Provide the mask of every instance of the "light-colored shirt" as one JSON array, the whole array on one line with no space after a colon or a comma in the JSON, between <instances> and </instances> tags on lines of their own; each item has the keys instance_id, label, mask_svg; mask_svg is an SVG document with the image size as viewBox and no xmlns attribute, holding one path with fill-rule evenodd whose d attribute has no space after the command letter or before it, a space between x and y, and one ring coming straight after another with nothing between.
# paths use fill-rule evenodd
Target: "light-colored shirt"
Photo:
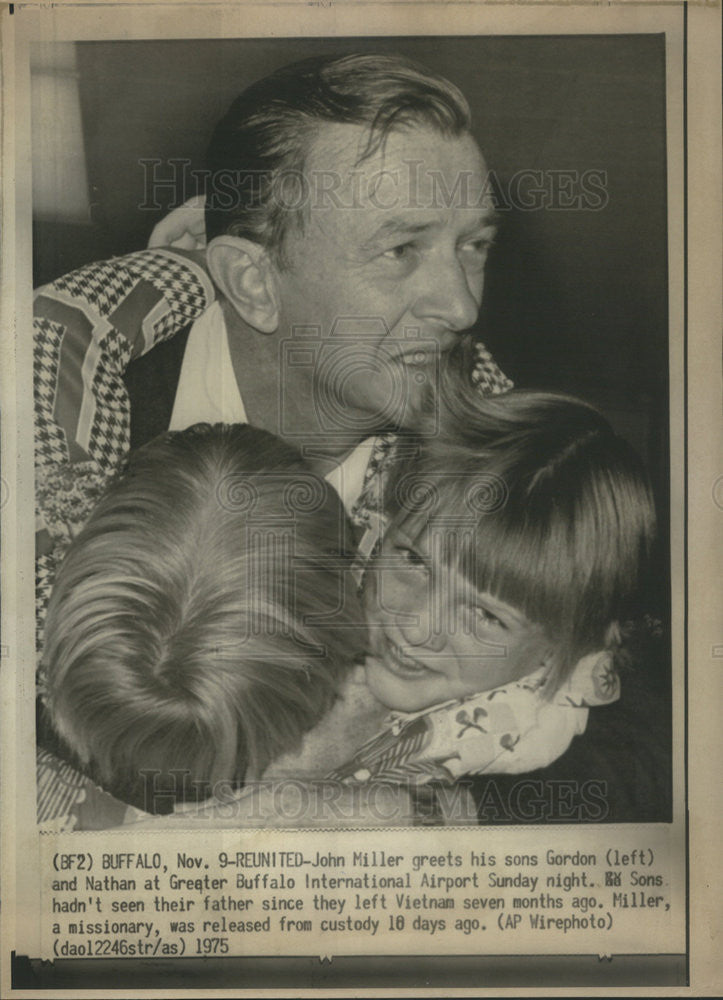
<instances>
[{"instance_id":1,"label":"light-colored shirt","mask_svg":"<svg viewBox=\"0 0 723 1000\"><path fill-rule=\"evenodd\" d=\"M199 422L218 423L247 423L247 416L233 368L228 341L227 331L220 303L216 301L193 323L187 340L169 428L173 431L182 430Z\"/></svg>"},{"instance_id":2,"label":"light-colored shirt","mask_svg":"<svg viewBox=\"0 0 723 1000\"><path fill-rule=\"evenodd\" d=\"M193 324L186 345L169 430L181 430L200 422L247 423L248 419L238 384L234 374L228 341L228 334L220 302L215 301ZM369 438L362 442L325 477L338 493L348 513L360 495L368 463L374 448L375 438Z\"/></svg>"}]
</instances>

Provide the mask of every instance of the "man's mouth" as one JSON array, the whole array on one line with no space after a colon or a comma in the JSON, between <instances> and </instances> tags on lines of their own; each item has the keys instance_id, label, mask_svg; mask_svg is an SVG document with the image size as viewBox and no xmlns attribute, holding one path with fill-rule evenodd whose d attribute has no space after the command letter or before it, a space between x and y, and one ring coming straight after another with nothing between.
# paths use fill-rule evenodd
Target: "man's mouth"
<instances>
[{"instance_id":1,"label":"man's mouth","mask_svg":"<svg viewBox=\"0 0 723 1000\"><path fill-rule=\"evenodd\" d=\"M434 358L426 352L421 350L418 350L413 352L398 354L396 359L406 367L423 368L428 367Z\"/></svg>"},{"instance_id":2,"label":"man's mouth","mask_svg":"<svg viewBox=\"0 0 723 1000\"><path fill-rule=\"evenodd\" d=\"M420 349L401 353L396 356L396 360L402 363L405 367L409 367L423 370L432 367L439 358L449 353L455 342L451 342L448 346L440 344L434 352Z\"/></svg>"},{"instance_id":3,"label":"man's mouth","mask_svg":"<svg viewBox=\"0 0 723 1000\"><path fill-rule=\"evenodd\" d=\"M421 344L417 346L408 342L398 351L390 351L391 359L408 367L424 369L434 364L439 357L450 352L459 339L458 335L450 333L437 338L433 347Z\"/></svg>"}]
</instances>

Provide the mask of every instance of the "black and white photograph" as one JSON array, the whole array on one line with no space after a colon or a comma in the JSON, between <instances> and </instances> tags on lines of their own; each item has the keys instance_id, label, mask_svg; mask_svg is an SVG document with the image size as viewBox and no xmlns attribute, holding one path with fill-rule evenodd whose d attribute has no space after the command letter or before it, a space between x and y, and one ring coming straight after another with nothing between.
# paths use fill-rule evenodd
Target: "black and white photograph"
<instances>
[{"instance_id":1,"label":"black and white photograph","mask_svg":"<svg viewBox=\"0 0 723 1000\"><path fill-rule=\"evenodd\" d=\"M22 697L13 732L25 766L22 813L36 861L37 927L13 948L12 995L94 988L167 989L416 989L514 987L686 987L690 982L688 940L685 545L686 348L681 99L683 32L658 30L551 31L420 31L409 16L406 31L285 33L282 16L274 30L223 38L31 33L27 53L25 220L31 222L32 340L18 322L17 413L32 411L34 470L19 516L27 542L23 594L34 574L34 616L23 615Z\"/></svg>"},{"instance_id":2,"label":"black and white photograph","mask_svg":"<svg viewBox=\"0 0 723 1000\"><path fill-rule=\"evenodd\" d=\"M249 778L383 780L425 792L399 804L414 819L431 820L448 804L481 823L670 821L671 793L665 65L662 35L604 38L483 38L50 44L37 50L37 143L74 142L66 157L34 155L36 307L37 484L39 505L40 745L40 823L67 809L71 828L83 828L70 795L55 794L54 761L76 762L109 800L109 825L116 825L120 802L152 814L191 800L203 808ZM281 822L307 826L295 790L272 795ZM342 821L349 789L330 799L324 823ZM434 802L434 786L458 782L467 794ZM76 784L93 824L104 808ZM77 204L62 179L61 163L79 183ZM73 114L81 132L63 128Z\"/></svg>"}]
</instances>

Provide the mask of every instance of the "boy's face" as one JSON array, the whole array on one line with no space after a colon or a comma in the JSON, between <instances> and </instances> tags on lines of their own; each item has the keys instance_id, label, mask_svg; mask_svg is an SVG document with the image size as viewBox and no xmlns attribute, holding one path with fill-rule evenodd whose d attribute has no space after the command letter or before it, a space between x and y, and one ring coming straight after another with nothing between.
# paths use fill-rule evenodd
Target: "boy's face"
<instances>
[{"instance_id":1,"label":"boy's face","mask_svg":"<svg viewBox=\"0 0 723 1000\"><path fill-rule=\"evenodd\" d=\"M542 627L529 621L523 613L490 594L478 592L458 568L447 566L441 554L441 536L424 525L420 529L408 521L403 528L391 528L378 558L367 574L364 598L372 655L367 662L367 681L374 695L389 708L412 712L437 703L488 690L529 675L550 659L555 647Z\"/></svg>"}]
</instances>

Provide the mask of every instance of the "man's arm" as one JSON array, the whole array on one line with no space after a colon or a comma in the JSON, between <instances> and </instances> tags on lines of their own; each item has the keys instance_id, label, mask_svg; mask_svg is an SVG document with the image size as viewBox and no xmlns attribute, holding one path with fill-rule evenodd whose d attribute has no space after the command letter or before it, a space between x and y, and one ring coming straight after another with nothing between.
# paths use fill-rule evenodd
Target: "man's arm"
<instances>
[{"instance_id":1,"label":"man's arm","mask_svg":"<svg viewBox=\"0 0 723 1000\"><path fill-rule=\"evenodd\" d=\"M128 449L129 407L122 376L129 362L174 335L202 314L215 297L213 286L201 262L204 255L176 250L150 250L87 266L55 281L37 291L34 312L34 370L36 421L36 467L91 460L101 471L114 470Z\"/></svg>"},{"instance_id":2,"label":"man's arm","mask_svg":"<svg viewBox=\"0 0 723 1000\"><path fill-rule=\"evenodd\" d=\"M153 250L86 266L38 290L34 308L35 453L38 529L51 531L64 520L59 499L71 491L76 510L82 495L94 492L122 463L129 451L130 407L122 377L129 362L180 331L202 313L214 299L214 287L200 262L202 255L173 250Z\"/></svg>"},{"instance_id":3,"label":"man's arm","mask_svg":"<svg viewBox=\"0 0 723 1000\"><path fill-rule=\"evenodd\" d=\"M73 534L84 522L103 491L109 478L122 466L130 447L130 406L122 375L130 361L178 333L205 311L216 295L203 265L204 254L155 249L83 267L37 290L34 307L35 480L36 484L36 582L38 641L42 642L42 625L56 562Z\"/></svg>"}]
</instances>

